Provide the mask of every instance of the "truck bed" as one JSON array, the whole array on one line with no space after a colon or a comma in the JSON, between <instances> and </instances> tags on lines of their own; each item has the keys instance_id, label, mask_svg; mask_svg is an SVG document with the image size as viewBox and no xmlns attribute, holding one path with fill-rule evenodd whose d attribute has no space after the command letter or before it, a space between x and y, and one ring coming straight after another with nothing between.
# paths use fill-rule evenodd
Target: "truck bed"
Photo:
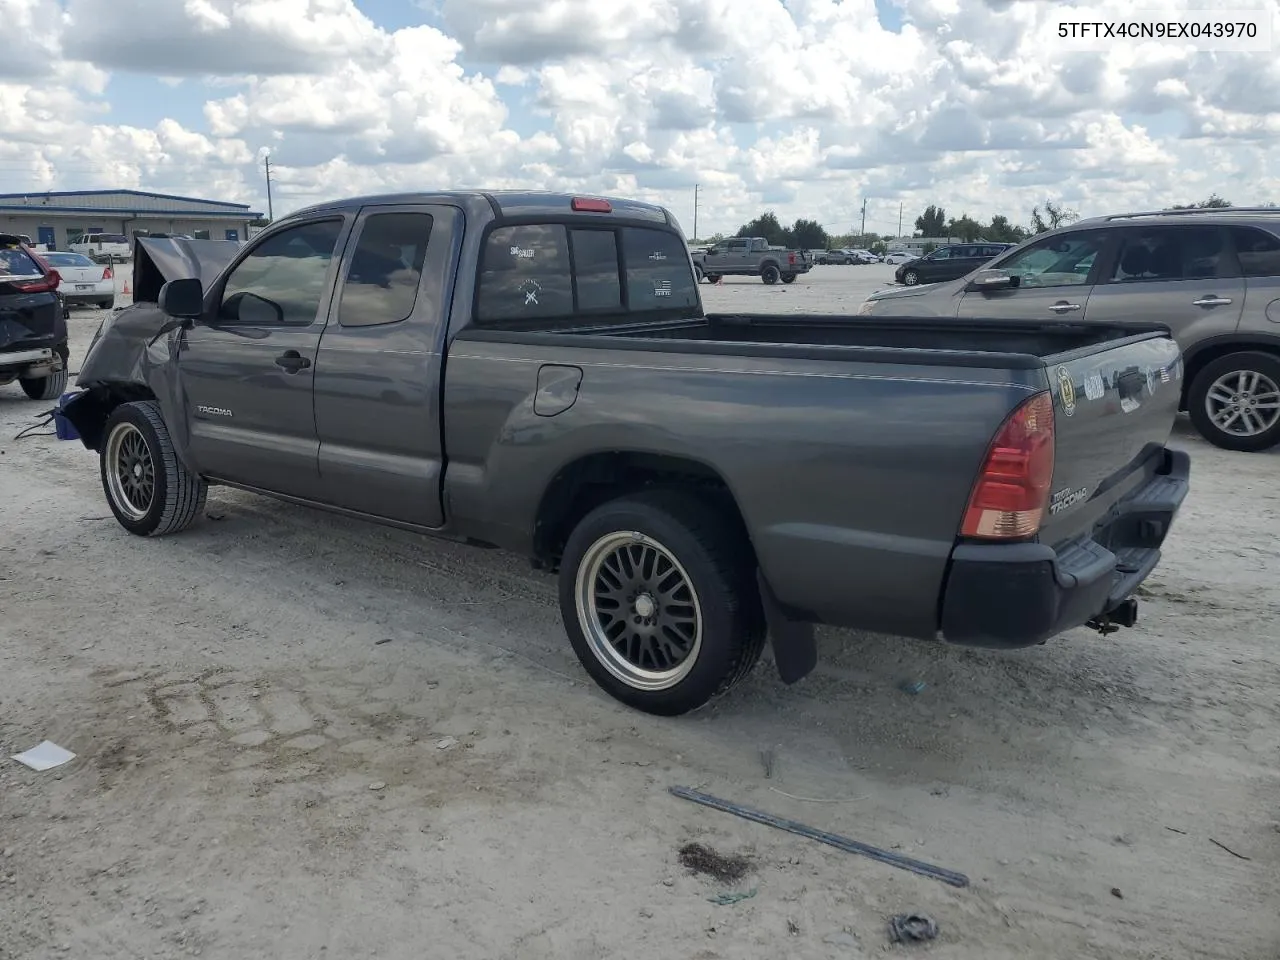
<instances>
[{"instance_id":1,"label":"truck bed","mask_svg":"<svg viewBox=\"0 0 1280 960\"><path fill-rule=\"evenodd\" d=\"M877 351L914 351L916 356L885 356L888 360L997 367L1039 367L1128 337L1164 333L1156 324L1066 324L1059 322L1011 321L995 319L882 318L841 315L770 315L710 314L703 317L664 323L616 327L579 328L566 333L614 336L618 338L682 341L692 344L726 344L858 348L858 356L844 359L875 360Z\"/></svg>"}]
</instances>

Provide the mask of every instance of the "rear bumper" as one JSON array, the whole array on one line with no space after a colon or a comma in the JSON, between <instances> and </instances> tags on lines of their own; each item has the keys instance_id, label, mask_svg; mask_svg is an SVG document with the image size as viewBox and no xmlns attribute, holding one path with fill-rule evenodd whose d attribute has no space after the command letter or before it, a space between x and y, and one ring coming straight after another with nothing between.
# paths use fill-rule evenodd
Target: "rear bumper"
<instances>
[{"instance_id":1,"label":"rear bumper","mask_svg":"<svg viewBox=\"0 0 1280 960\"><path fill-rule=\"evenodd\" d=\"M1164 450L1164 463L1148 482L1119 503L1092 534L1056 549L1043 544L961 544L954 549L942 596L940 626L944 641L969 646L1008 648L1029 646L1123 609L1160 560L1160 548L1189 489L1190 458L1184 451Z\"/></svg>"}]
</instances>

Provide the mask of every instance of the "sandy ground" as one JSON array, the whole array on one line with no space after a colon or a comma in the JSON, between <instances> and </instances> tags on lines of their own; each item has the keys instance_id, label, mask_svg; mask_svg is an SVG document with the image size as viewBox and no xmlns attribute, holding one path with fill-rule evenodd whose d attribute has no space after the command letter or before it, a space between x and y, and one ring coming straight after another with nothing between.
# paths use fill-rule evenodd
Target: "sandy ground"
<instances>
[{"instance_id":1,"label":"sandy ground","mask_svg":"<svg viewBox=\"0 0 1280 960\"><path fill-rule=\"evenodd\" d=\"M691 718L663 721L628 711L596 690L576 663L560 628L553 583L517 558L442 544L225 490L211 492L207 521L184 535L150 542L128 536L107 514L92 453L49 437L10 440L46 406L0 387L0 958L114 960L199 956L221 960L352 958L838 958L907 954L958 960L1196 958L1275 960L1280 956L1280 601L1274 588L1280 550L1279 454L1234 455L1211 448L1180 423L1175 440L1194 455L1194 485L1135 628L1107 640L1082 630L1030 651L993 653L824 630L819 670L796 687L782 687L767 661L731 696ZM668 785L685 784L967 873L973 885L961 890L671 797ZM713 308L849 310L890 277L887 267L825 267L787 288L738 279L703 291ZM690 874L676 852L691 840L752 859L751 874L733 886ZM921 910L940 923L939 941L913 949L887 946L886 917ZM56 771L33 773L6 758L48 737L79 756ZM79 310L72 323L77 364L99 317ZM732 890L756 896L724 906L708 899Z\"/></svg>"}]
</instances>

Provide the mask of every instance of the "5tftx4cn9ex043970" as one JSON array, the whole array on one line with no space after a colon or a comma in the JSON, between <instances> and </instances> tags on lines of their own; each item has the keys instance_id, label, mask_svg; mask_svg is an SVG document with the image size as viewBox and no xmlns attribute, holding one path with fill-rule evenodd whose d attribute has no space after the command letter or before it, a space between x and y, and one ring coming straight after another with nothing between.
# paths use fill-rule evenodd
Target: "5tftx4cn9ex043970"
<instances>
[{"instance_id":1,"label":"5tftx4cn9ex043970","mask_svg":"<svg viewBox=\"0 0 1280 960\"><path fill-rule=\"evenodd\" d=\"M815 666L815 622L965 644L1026 647L1087 622L1108 630L1133 621L1133 593L1152 568L1188 486L1188 458L1166 447L1179 397L1180 353L1163 328L970 321L705 314L683 233L667 209L633 201L518 192L446 192L358 198L314 206L276 222L203 280L177 272L161 289L106 322L81 368L81 393L62 411L99 459L105 496L121 525L139 536L175 533L200 518L208 484L223 484L442 537L519 551L558 576L565 630L586 671L619 701L656 714L681 714L728 690L753 668L770 636L779 673L790 683Z\"/></svg>"}]
</instances>

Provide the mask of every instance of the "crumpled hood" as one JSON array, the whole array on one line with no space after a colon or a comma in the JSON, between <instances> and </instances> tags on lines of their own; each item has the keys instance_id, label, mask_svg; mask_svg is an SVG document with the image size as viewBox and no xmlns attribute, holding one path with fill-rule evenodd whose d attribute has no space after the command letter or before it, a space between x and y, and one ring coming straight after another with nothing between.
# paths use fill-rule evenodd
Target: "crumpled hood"
<instances>
[{"instance_id":1,"label":"crumpled hood","mask_svg":"<svg viewBox=\"0 0 1280 960\"><path fill-rule=\"evenodd\" d=\"M164 283L176 279L199 278L207 288L234 258L243 245L236 241L190 240L178 238L136 238L133 267L134 303L109 315L98 330L82 364L76 383L80 388L106 382L149 384L149 368L153 363L166 364L169 353L167 340L147 346L168 319L155 302Z\"/></svg>"}]
</instances>

